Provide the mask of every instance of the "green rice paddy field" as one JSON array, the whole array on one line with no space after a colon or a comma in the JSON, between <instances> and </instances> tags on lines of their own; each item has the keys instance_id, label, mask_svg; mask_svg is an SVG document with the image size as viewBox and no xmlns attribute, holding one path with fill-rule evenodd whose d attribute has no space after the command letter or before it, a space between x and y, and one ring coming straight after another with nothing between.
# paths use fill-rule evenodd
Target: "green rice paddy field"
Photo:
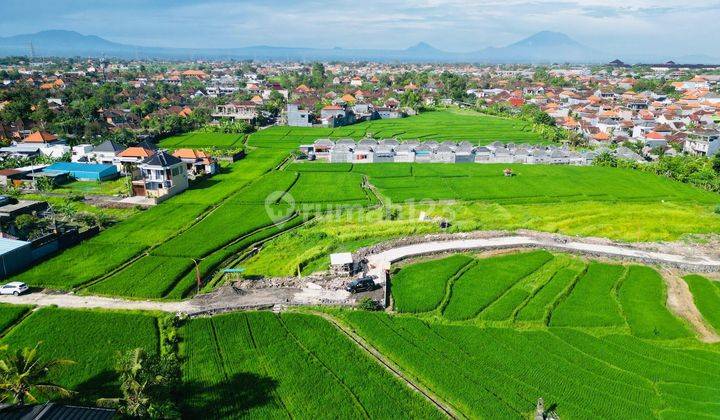
<instances>
[{"instance_id":1,"label":"green rice paddy field","mask_svg":"<svg viewBox=\"0 0 720 420\"><path fill-rule=\"evenodd\" d=\"M621 266L535 251L479 259L469 254L446 257L404 266L391 278L395 315L360 312L344 312L339 315L385 355L467 417L523 418L528 416L537 397L542 396L564 418L714 418L720 413L717 363L720 359L717 345L701 345L694 340L691 326L667 310L665 283L655 269L637 265ZM702 314L712 312L720 303L719 284L697 276L687 278ZM462 295L455 294L471 282L476 286Z\"/></svg>"},{"instance_id":2,"label":"green rice paddy field","mask_svg":"<svg viewBox=\"0 0 720 420\"><path fill-rule=\"evenodd\" d=\"M159 146L165 148L173 150L183 148L203 149L208 148L226 149L239 147L243 145L244 135L240 134L233 134L217 133L197 131L166 138L160 141Z\"/></svg>"},{"instance_id":3,"label":"green rice paddy field","mask_svg":"<svg viewBox=\"0 0 720 420\"><path fill-rule=\"evenodd\" d=\"M653 268L639 265L614 265L539 250L488 257L464 254L405 264L391 277L395 314L329 309L326 315L352 330L375 348L405 376L431 393L459 416L471 418L527 418L532 412L539 396L563 418L714 418L720 413L716 397L720 394L720 347L698 342L691 327L667 309L665 283ZM183 383L175 395L185 417L236 418L357 418L438 418L444 415L375 360L327 319L301 312L246 312L189 319L180 328L180 355ZM112 369L117 352L139 347L158 352L159 329L155 314L46 308L30 312L28 307L0 305L1 344L20 346L41 342L41 353L46 357L70 359L77 362L53 373L52 380L80 392L73 401L91 405L95 398L117 395L117 379ZM718 283L696 276L687 279L703 313L720 304Z\"/></svg>"},{"instance_id":4,"label":"green rice paddy field","mask_svg":"<svg viewBox=\"0 0 720 420\"><path fill-rule=\"evenodd\" d=\"M365 165L310 163L293 163L276 170L288 154L287 139L296 137L295 128L274 127L252 134L247 158L225 167L222 173L193 185L191 189L150 210L139 212L78 246L65 251L14 277L33 286L136 298L175 299L187 296L192 290L193 259L199 261L203 278L208 279L220 265L244 251L242 247L278 234L313 216L316 221L301 228L294 235L282 235L270 241L262 252L245 263L250 274L265 276L286 275L325 268L327 255L334 250L351 250L375 241L413 234L439 231L433 224L416 222L420 213L451 220L451 231L487 229L528 229L638 241L675 240L685 235L720 232L720 216L712 211L720 196L649 174L609 168L505 165L377 164ZM534 141L519 121L446 111L397 120L375 121L332 130L296 129L313 136L362 137L370 132L385 137L442 139L444 134L453 139L495 140L504 132L519 136L513 141ZM163 140L163 147L230 146L243 141L242 136L202 132L196 132ZM379 205L378 196L385 205L396 204L399 213L391 221L369 208ZM505 166L511 166L517 175L509 178L501 175ZM301 217L281 226L274 224L279 219ZM268 140L281 131L281 141Z\"/></svg>"},{"instance_id":5,"label":"green rice paddy field","mask_svg":"<svg viewBox=\"0 0 720 420\"><path fill-rule=\"evenodd\" d=\"M461 113L454 111L436 111L401 119L368 121L349 126L336 128L272 127L250 135L248 144L255 147L294 149L301 144L311 143L320 138L351 138L358 139L370 136L376 138L396 138L402 140L435 140L468 141L474 144L488 144L495 141L533 144L543 142L539 135L532 131L531 125L522 121L473 113Z\"/></svg>"}]
</instances>

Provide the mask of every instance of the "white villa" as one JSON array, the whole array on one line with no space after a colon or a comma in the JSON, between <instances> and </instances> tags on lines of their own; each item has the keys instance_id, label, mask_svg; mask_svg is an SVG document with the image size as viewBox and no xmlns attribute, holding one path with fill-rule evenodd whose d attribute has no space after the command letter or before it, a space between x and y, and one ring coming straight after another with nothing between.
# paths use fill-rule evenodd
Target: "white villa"
<instances>
[{"instance_id":1,"label":"white villa","mask_svg":"<svg viewBox=\"0 0 720 420\"><path fill-rule=\"evenodd\" d=\"M332 163L379 163L383 162L426 163L512 163L537 164L591 165L594 158L604 150L579 152L570 150L566 147L507 143L497 142L484 146L476 146L466 141L458 143L450 141L424 141L411 140L400 142L395 139L376 140L371 138L366 138L356 142L352 139L340 139L336 141L329 139L318 139L312 144L300 146L300 151L307 155L309 159L325 161ZM639 161L643 160L639 155L626 148L621 147L612 152L619 157Z\"/></svg>"}]
</instances>

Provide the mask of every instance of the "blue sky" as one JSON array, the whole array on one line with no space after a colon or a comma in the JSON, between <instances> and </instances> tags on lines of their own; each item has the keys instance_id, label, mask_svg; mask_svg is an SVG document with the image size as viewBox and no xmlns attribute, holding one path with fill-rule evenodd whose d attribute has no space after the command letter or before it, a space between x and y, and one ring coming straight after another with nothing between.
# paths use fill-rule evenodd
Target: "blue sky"
<instances>
[{"instance_id":1,"label":"blue sky","mask_svg":"<svg viewBox=\"0 0 720 420\"><path fill-rule=\"evenodd\" d=\"M459 0L295 0L204 0L1 0L0 36L34 32L46 29L65 29L101 36L112 41L138 45L184 47L232 47L259 45L364 48L405 48L422 40L447 51L470 51L492 46L503 46L542 30L561 31L583 43L602 51L620 54L647 53L720 55L720 45L717 41L720 18L720 0L625 0L535 0L499 0L481 1Z\"/></svg>"}]
</instances>

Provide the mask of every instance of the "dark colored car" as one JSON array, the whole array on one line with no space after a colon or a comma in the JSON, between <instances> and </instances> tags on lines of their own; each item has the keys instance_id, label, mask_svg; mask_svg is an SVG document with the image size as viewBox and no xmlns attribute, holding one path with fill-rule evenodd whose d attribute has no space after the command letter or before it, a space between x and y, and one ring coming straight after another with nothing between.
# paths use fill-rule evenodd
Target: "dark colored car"
<instances>
[{"instance_id":1,"label":"dark colored car","mask_svg":"<svg viewBox=\"0 0 720 420\"><path fill-rule=\"evenodd\" d=\"M18 200L13 197L5 195L0 195L0 206L2 206L10 204L17 204Z\"/></svg>"},{"instance_id":2,"label":"dark colored car","mask_svg":"<svg viewBox=\"0 0 720 420\"><path fill-rule=\"evenodd\" d=\"M351 281L346 288L347 291L351 293L355 293L374 290L377 287L372 276L368 276Z\"/></svg>"}]
</instances>

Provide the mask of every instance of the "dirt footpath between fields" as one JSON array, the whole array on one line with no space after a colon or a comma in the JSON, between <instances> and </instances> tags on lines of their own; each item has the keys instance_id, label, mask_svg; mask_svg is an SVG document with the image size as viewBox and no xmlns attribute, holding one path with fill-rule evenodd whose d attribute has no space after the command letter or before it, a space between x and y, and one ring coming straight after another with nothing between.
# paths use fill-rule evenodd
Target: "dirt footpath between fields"
<instances>
[{"instance_id":1,"label":"dirt footpath between fields","mask_svg":"<svg viewBox=\"0 0 720 420\"><path fill-rule=\"evenodd\" d=\"M667 285L667 306L678 316L688 321L696 331L701 341L709 343L715 343L720 342L720 336L705 321L695 304L691 293L687 284L676 270L670 269L664 269L661 274Z\"/></svg>"}]
</instances>

